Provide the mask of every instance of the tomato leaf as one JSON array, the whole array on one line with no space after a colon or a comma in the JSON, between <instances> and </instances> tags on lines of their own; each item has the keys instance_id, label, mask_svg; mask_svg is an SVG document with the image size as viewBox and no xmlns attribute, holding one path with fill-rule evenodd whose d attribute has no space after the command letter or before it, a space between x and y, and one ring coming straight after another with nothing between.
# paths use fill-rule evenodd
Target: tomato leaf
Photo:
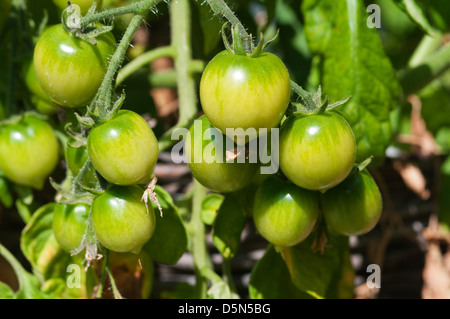
<instances>
[{"instance_id":1,"label":"tomato leaf","mask_svg":"<svg viewBox=\"0 0 450 319\"><path fill-rule=\"evenodd\" d=\"M156 224L154 233L148 242L144 245L143 250L155 261L166 264L175 264L182 255L187 249L187 233L177 207L175 206L171 197L161 186L157 185L156 184L155 191L163 212L163 217L160 217L159 208L152 202L156 219Z\"/></svg>"},{"instance_id":2,"label":"tomato leaf","mask_svg":"<svg viewBox=\"0 0 450 319\"><path fill-rule=\"evenodd\" d=\"M220 207L212 228L212 232L213 242L216 248L217 248L224 258L229 259L233 258L240 246L242 232L247 222L249 215L242 200L238 193L228 193L225 198Z\"/></svg>"},{"instance_id":3,"label":"tomato leaf","mask_svg":"<svg viewBox=\"0 0 450 319\"><path fill-rule=\"evenodd\" d=\"M212 194L208 194L203 200L202 203L201 218L203 222L207 225L211 225L213 224L216 217L218 211L224 199L224 196L220 194L214 193L210 193Z\"/></svg>"},{"instance_id":4,"label":"tomato leaf","mask_svg":"<svg viewBox=\"0 0 450 319\"><path fill-rule=\"evenodd\" d=\"M394 3L403 11L408 14L412 21L414 21L420 28L431 36L434 36L438 32L436 27L434 26L432 21L430 21L429 16L430 12L429 11L429 5L423 1L417 0L394 0Z\"/></svg>"},{"instance_id":5,"label":"tomato leaf","mask_svg":"<svg viewBox=\"0 0 450 319\"><path fill-rule=\"evenodd\" d=\"M252 270L249 285L249 294L250 298L255 299L308 299L312 298L310 295L302 291L295 286L292 281L287 267L280 254L276 252L272 245L269 245L264 255L255 265ZM266 275L270 272L270 276Z\"/></svg>"},{"instance_id":6,"label":"tomato leaf","mask_svg":"<svg viewBox=\"0 0 450 319\"><path fill-rule=\"evenodd\" d=\"M317 251L313 251L312 247L318 237L318 232L314 232L306 239L298 245L282 250L282 256L285 261L292 280L295 286L302 291L316 298L338 298L342 296L351 296L353 288L353 270L348 268L350 255L349 252L348 237L344 236L334 237L328 237L327 246L323 252Z\"/></svg>"},{"instance_id":7,"label":"tomato leaf","mask_svg":"<svg viewBox=\"0 0 450 319\"><path fill-rule=\"evenodd\" d=\"M390 61L384 51L376 28L370 29L367 24L367 15L363 1L306 0L302 5L302 11L305 17L305 31L309 46L313 53L322 56L321 67L321 79L323 91L331 101L339 100L345 97L351 96L350 100L343 105L336 108L347 120L354 131L358 146L357 161L361 161L373 155L376 165L384 160L385 150L390 143L392 136L389 118L390 111L395 106L400 95L400 87L395 73Z\"/></svg>"},{"instance_id":8,"label":"tomato leaf","mask_svg":"<svg viewBox=\"0 0 450 319\"><path fill-rule=\"evenodd\" d=\"M14 299L14 292L9 286L2 282L0 282L0 299Z\"/></svg>"}]
</instances>

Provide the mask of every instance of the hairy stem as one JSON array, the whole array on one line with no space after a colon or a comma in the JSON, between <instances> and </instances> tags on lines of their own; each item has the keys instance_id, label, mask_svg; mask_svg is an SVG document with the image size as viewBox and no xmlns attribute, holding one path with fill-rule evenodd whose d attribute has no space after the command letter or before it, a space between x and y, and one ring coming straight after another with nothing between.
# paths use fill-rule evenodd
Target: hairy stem
<instances>
[{"instance_id":1,"label":"hairy stem","mask_svg":"<svg viewBox=\"0 0 450 319\"><path fill-rule=\"evenodd\" d=\"M252 49L252 42L251 35L249 35L242 24L239 20L234 13L225 2L224 0L205 0L209 5L215 14L222 16L232 24L232 26L238 26L239 30L242 40L244 49L247 53L251 53Z\"/></svg>"}]
</instances>

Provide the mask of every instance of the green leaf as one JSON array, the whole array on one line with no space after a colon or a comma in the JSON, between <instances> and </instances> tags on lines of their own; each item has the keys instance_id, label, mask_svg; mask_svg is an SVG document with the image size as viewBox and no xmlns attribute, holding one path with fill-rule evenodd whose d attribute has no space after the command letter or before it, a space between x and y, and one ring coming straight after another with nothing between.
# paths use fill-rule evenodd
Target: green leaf
<instances>
[{"instance_id":1,"label":"green leaf","mask_svg":"<svg viewBox=\"0 0 450 319\"><path fill-rule=\"evenodd\" d=\"M9 286L2 282L0 282L0 299L14 299L14 292Z\"/></svg>"},{"instance_id":2,"label":"green leaf","mask_svg":"<svg viewBox=\"0 0 450 319\"><path fill-rule=\"evenodd\" d=\"M249 296L253 299L311 299L312 297L308 294L300 290L293 284L287 267L280 254L276 252L272 245L269 245L263 257L257 262L252 270L249 285Z\"/></svg>"},{"instance_id":3,"label":"green leaf","mask_svg":"<svg viewBox=\"0 0 450 319\"><path fill-rule=\"evenodd\" d=\"M17 299L46 299L55 298L55 296L44 293L41 289L40 281L37 276L34 275L25 270L19 262L4 246L0 244L0 256L2 256L6 259L13 269L17 277L19 284L19 290L16 292L15 297ZM8 294L7 288L3 287L5 294Z\"/></svg>"},{"instance_id":4,"label":"green leaf","mask_svg":"<svg viewBox=\"0 0 450 319\"><path fill-rule=\"evenodd\" d=\"M249 215L241 198L238 193L228 193L225 198L220 207L212 228L213 243L224 258L229 259L233 258L240 246L242 232L249 218Z\"/></svg>"},{"instance_id":5,"label":"green leaf","mask_svg":"<svg viewBox=\"0 0 450 319\"><path fill-rule=\"evenodd\" d=\"M323 92L333 102L351 96L348 102L337 108L347 120L354 131L358 147L357 161L361 161L373 155L375 164L382 162L384 158L386 148L390 144L392 136L389 118L389 113L397 103L400 93L400 87L395 73L390 61L384 51L376 28L371 29L367 25L368 14L362 0L337 1L333 0L305 0L302 5L302 9L305 19L305 30L309 46L312 52L322 56L321 67L321 80Z\"/></svg>"},{"instance_id":6,"label":"green leaf","mask_svg":"<svg viewBox=\"0 0 450 319\"><path fill-rule=\"evenodd\" d=\"M395 4L402 10L408 14L411 19L427 33L431 36L435 35L437 32L436 28L431 24L427 16L427 13L425 9L425 5L423 1L413 0L394 0Z\"/></svg>"},{"instance_id":7,"label":"green leaf","mask_svg":"<svg viewBox=\"0 0 450 319\"><path fill-rule=\"evenodd\" d=\"M163 217L160 216L159 208L152 202L156 219L156 225L154 233L148 242L144 245L143 250L155 261L166 264L175 264L187 249L187 234L185 226L179 213L178 209L174 204L170 194L166 192L163 188L156 184L155 191L163 212Z\"/></svg>"},{"instance_id":8,"label":"green leaf","mask_svg":"<svg viewBox=\"0 0 450 319\"><path fill-rule=\"evenodd\" d=\"M219 209L224 199L224 196L220 194L214 193L210 193L212 194L208 194L203 200L202 203L201 218L203 222L207 225L211 225L213 224Z\"/></svg>"},{"instance_id":9,"label":"green leaf","mask_svg":"<svg viewBox=\"0 0 450 319\"><path fill-rule=\"evenodd\" d=\"M285 261L292 280L295 286L302 291L316 298L337 298L341 296L351 296L353 287L353 270L348 268L350 257L349 250L348 237L344 236L334 237L328 237L327 246L323 252L313 250L312 248L319 236L319 232L313 232L306 240L295 246L282 250L282 256Z\"/></svg>"},{"instance_id":10,"label":"green leaf","mask_svg":"<svg viewBox=\"0 0 450 319\"><path fill-rule=\"evenodd\" d=\"M95 283L95 275L91 267L86 273L83 269L84 256L80 255L71 256L62 249L58 243L54 235L52 226L53 214L55 203L47 203L34 212L30 220L23 230L21 237L21 249L24 255L30 263L35 274L42 281L58 278L65 281L71 274L68 270L68 265L73 265L79 269L79 279L80 285L76 287L65 285L65 289L61 297L74 298L84 298L89 296L92 288ZM51 290L60 292L60 289L48 289Z\"/></svg>"},{"instance_id":11,"label":"green leaf","mask_svg":"<svg viewBox=\"0 0 450 319\"><path fill-rule=\"evenodd\" d=\"M207 267L201 268L201 273L203 277L207 278L211 281L211 285L207 292L208 298L213 299L237 299L240 297L232 291L230 287L223 278L218 275L211 269Z\"/></svg>"}]
</instances>

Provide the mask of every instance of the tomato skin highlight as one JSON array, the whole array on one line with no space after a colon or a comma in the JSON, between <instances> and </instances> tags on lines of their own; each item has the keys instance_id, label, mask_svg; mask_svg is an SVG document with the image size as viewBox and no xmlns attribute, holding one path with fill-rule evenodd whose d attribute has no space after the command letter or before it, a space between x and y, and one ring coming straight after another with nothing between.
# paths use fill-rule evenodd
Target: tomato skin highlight
<instances>
[{"instance_id":1,"label":"tomato skin highlight","mask_svg":"<svg viewBox=\"0 0 450 319\"><path fill-rule=\"evenodd\" d=\"M69 33L64 30L61 24L57 24L50 27L43 32L37 41L34 52L34 64L36 75L43 90L50 98L54 102L59 105L66 107L84 107L92 101L100 86L107 69L109 59L114 53L116 49L116 40L111 32L103 34L96 38L98 45L93 45L83 40L71 37Z\"/></svg>"},{"instance_id":2,"label":"tomato skin highlight","mask_svg":"<svg viewBox=\"0 0 450 319\"><path fill-rule=\"evenodd\" d=\"M148 213L144 203L140 200L144 190L135 185L129 186L120 186L114 185L95 198L92 205L92 221L94 230L98 239L103 246L112 251L121 252L130 252L138 254L145 243L152 237L155 227L155 216L152 204L148 205Z\"/></svg>"},{"instance_id":3,"label":"tomato skin highlight","mask_svg":"<svg viewBox=\"0 0 450 319\"><path fill-rule=\"evenodd\" d=\"M113 118L106 121L93 127L89 133L87 143L87 148L89 156L95 168L105 179L114 184L121 185L144 184L150 180L151 174L158 158L159 151L158 142L152 130L146 121L138 114L129 110L121 109Z\"/></svg>"},{"instance_id":4,"label":"tomato skin highlight","mask_svg":"<svg viewBox=\"0 0 450 319\"><path fill-rule=\"evenodd\" d=\"M335 112L326 112L321 114L304 116L297 114L289 117L282 125L280 131L280 167L283 173L295 184L306 189L324 191L335 186L344 180L353 168L356 157L356 141L352 130L344 118Z\"/></svg>"},{"instance_id":5,"label":"tomato skin highlight","mask_svg":"<svg viewBox=\"0 0 450 319\"><path fill-rule=\"evenodd\" d=\"M291 247L299 243L307 237L313 230L319 215L319 202L318 193L309 190L303 189L289 182L283 181L275 176L270 176L264 180L257 190L255 195L253 213L253 217L255 225L258 231L266 240L275 245L281 247Z\"/></svg>"},{"instance_id":6,"label":"tomato skin highlight","mask_svg":"<svg viewBox=\"0 0 450 319\"><path fill-rule=\"evenodd\" d=\"M44 120L31 113L20 116L17 121L5 122L0 127L0 169L8 179L18 184L41 190L47 178L54 170L58 164L59 156L59 143L51 126Z\"/></svg>"},{"instance_id":7,"label":"tomato skin highlight","mask_svg":"<svg viewBox=\"0 0 450 319\"><path fill-rule=\"evenodd\" d=\"M54 210L52 225L55 237L62 248L67 252L71 252L80 246L83 237L86 230L90 207L89 205L81 203L75 204L67 204L57 203Z\"/></svg>"},{"instance_id":8,"label":"tomato skin highlight","mask_svg":"<svg viewBox=\"0 0 450 319\"><path fill-rule=\"evenodd\" d=\"M366 234L374 228L378 222L382 213L382 196L376 183L370 174L367 170L363 170L355 175L348 178L340 184L321 195L320 202L324 217L328 227L340 234L349 236Z\"/></svg>"},{"instance_id":9,"label":"tomato skin highlight","mask_svg":"<svg viewBox=\"0 0 450 319\"><path fill-rule=\"evenodd\" d=\"M259 129L264 128L269 129L278 126L287 108L290 97L290 80L288 70L282 61L272 53L262 52L258 57L251 57L232 54L225 50L216 55L208 64L203 72L200 84L200 98L202 107L205 114L214 126L227 135L227 128L235 129L240 128L244 130L251 128Z\"/></svg>"},{"instance_id":10,"label":"tomato skin highlight","mask_svg":"<svg viewBox=\"0 0 450 319\"><path fill-rule=\"evenodd\" d=\"M191 127L185 141L186 157L190 169L193 176L205 187L215 192L222 193L227 193L239 190L250 184L254 175L259 167L258 163L250 163L247 158L244 163L237 162L237 159L227 162L226 159L227 142L234 147L234 142L215 128L212 125L206 116L202 115L197 121L200 121L202 127L196 127L194 123ZM207 138L203 139L204 133L208 130L216 130L213 134L218 136L218 139L212 140ZM214 146L214 155L205 149ZM199 133L194 131L198 128L202 130ZM224 156L220 156L219 148Z\"/></svg>"}]
</instances>

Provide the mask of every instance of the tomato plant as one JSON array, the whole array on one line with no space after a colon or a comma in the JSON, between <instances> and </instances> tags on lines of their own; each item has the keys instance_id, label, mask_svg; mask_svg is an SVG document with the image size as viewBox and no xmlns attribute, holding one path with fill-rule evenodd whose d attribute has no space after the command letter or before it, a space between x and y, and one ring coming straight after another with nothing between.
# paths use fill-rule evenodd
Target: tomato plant
<instances>
[{"instance_id":1,"label":"tomato plant","mask_svg":"<svg viewBox=\"0 0 450 319\"><path fill-rule=\"evenodd\" d=\"M152 237L155 227L155 216L151 207L147 210L143 202L141 203L142 189L137 186L133 185L131 186L113 186L94 199L92 206L92 222L95 233L101 244L108 249L117 252L132 252L138 254L145 243Z\"/></svg>"},{"instance_id":2,"label":"tomato plant","mask_svg":"<svg viewBox=\"0 0 450 319\"><path fill-rule=\"evenodd\" d=\"M328 226L334 231L341 234L349 236L354 235L362 235L367 233L372 230L379 221L382 211L382 198L378 186L370 174L366 169L357 173L351 175L339 185L322 194L320 201L322 211Z\"/></svg>"},{"instance_id":3,"label":"tomato plant","mask_svg":"<svg viewBox=\"0 0 450 319\"><path fill-rule=\"evenodd\" d=\"M449 261L450 199L450 121L446 115L450 110L449 59L450 55L448 1L404 0L301 0L74 0L0 1L0 298L81 298L224 299L371 298L448 296L446 290L433 285L437 266L442 283L450 276L433 260ZM408 265L408 283L403 281L404 265ZM190 312L184 301L177 311Z\"/></svg>"},{"instance_id":4,"label":"tomato plant","mask_svg":"<svg viewBox=\"0 0 450 319\"><path fill-rule=\"evenodd\" d=\"M148 182L158 157L158 147L157 140L152 130L147 122L138 114L129 110L120 110L114 118L106 122L93 127L88 135L87 146L87 150L90 158L95 167L103 177L112 183L120 185L143 184Z\"/></svg>"},{"instance_id":5,"label":"tomato plant","mask_svg":"<svg viewBox=\"0 0 450 319\"><path fill-rule=\"evenodd\" d=\"M57 166L59 157L59 146L58 141L52 127L43 119L31 113L1 123L0 130L0 168L7 178L18 184L32 187L36 189L42 189L48 177Z\"/></svg>"},{"instance_id":6,"label":"tomato plant","mask_svg":"<svg viewBox=\"0 0 450 319\"><path fill-rule=\"evenodd\" d=\"M191 127L185 142L186 154L186 158L192 175L203 185L214 192L225 193L233 192L241 189L250 184L259 166L258 163L251 163L249 158L245 158L239 163L236 152L236 146L233 140L223 134L211 124L207 117L204 115L197 119L198 126L194 123ZM241 157L246 155L237 155Z\"/></svg>"},{"instance_id":7,"label":"tomato plant","mask_svg":"<svg viewBox=\"0 0 450 319\"><path fill-rule=\"evenodd\" d=\"M56 239L63 249L68 252L72 252L79 248L82 242L83 237L86 231L87 225L87 221L89 214L90 206L82 203L74 204L66 204L60 203L55 205L52 224L53 231Z\"/></svg>"},{"instance_id":8,"label":"tomato plant","mask_svg":"<svg viewBox=\"0 0 450 319\"><path fill-rule=\"evenodd\" d=\"M356 146L354 134L345 119L338 114L333 112L326 112L326 113L303 116L298 114L288 118L283 124L280 131L280 167L284 174L294 183L299 186L307 189L324 191L342 182L349 173L354 165L356 156Z\"/></svg>"},{"instance_id":9,"label":"tomato plant","mask_svg":"<svg viewBox=\"0 0 450 319\"><path fill-rule=\"evenodd\" d=\"M34 52L34 64L36 75L43 90L54 102L62 106L69 107L81 107L86 105L91 102L99 87L107 69L108 61L114 52L116 47L115 37L110 33L105 33L101 35L96 39L97 45L70 36L68 32L64 30L61 24L57 24L50 27L43 32L36 44Z\"/></svg>"}]
</instances>

